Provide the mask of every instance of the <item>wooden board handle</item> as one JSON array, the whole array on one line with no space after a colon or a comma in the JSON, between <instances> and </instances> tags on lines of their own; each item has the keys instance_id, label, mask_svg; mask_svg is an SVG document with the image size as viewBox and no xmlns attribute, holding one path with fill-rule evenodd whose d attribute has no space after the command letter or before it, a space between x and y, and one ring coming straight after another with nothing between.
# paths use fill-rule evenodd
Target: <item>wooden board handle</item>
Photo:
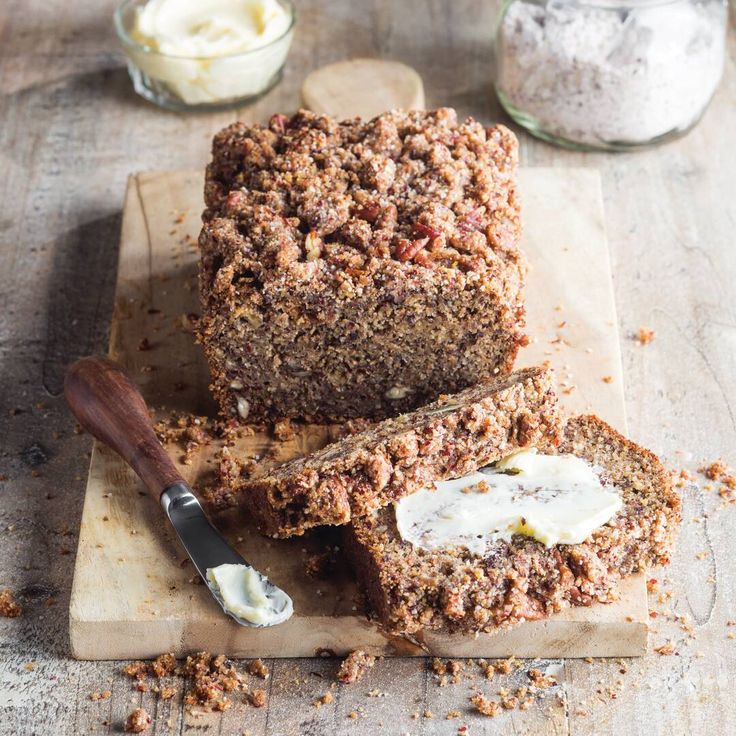
<instances>
[{"instance_id":1,"label":"wooden board handle","mask_svg":"<svg viewBox=\"0 0 736 736\"><path fill-rule=\"evenodd\" d=\"M138 475L158 501L162 490L175 483L184 481L156 436L145 402L138 388L120 366L109 359L95 356L78 360L67 371L64 384L65 397L74 415L85 430L120 454Z\"/></svg>"}]
</instances>

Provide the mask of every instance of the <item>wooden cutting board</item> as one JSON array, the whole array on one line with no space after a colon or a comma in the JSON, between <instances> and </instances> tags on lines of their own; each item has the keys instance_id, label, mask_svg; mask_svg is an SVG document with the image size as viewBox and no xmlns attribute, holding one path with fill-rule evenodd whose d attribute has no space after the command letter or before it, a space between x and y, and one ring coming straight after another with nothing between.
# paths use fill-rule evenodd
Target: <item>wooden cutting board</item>
<instances>
[{"instance_id":1,"label":"wooden cutting board","mask_svg":"<svg viewBox=\"0 0 736 736\"><path fill-rule=\"evenodd\" d=\"M86 492L71 600L70 625L72 653L81 659L145 658L169 651L180 653L202 649L234 656L290 657L309 656L326 651L341 655L357 646L384 655L501 656L623 656L644 654L646 647L647 593L642 575L624 583L618 603L569 610L547 621L526 623L510 632L474 638L428 634L418 644L385 635L358 611L355 587L347 570L339 568L330 580L314 580L303 573L306 555L320 547L314 538L278 541L261 538L239 511L227 512L214 520L246 558L291 594L296 608L292 620L278 627L259 630L240 627L223 615L195 574L157 506L144 492L140 483L112 451L95 443ZM594 411L617 427L625 429L620 354L598 172L590 169L522 169L520 179L525 221L524 249L531 265L527 287L529 347L522 352L518 366L548 361L558 369L564 401L572 411ZM202 175L188 172L149 172L131 176L125 204L110 352L137 380L148 402L163 414L178 411L214 416L205 364L188 328L187 314L198 312L196 281L197 255L195 246L202 206ZM288 442L279 443L263 432L240 441L242 451L261 455L270 449L280 460L318 447L337 435L337 428L308 427ZM215 446L203 448L188 466L181 464L182 448L173 445L169 450L194 488L212 472Z\"/></svg>"}]
</instances>

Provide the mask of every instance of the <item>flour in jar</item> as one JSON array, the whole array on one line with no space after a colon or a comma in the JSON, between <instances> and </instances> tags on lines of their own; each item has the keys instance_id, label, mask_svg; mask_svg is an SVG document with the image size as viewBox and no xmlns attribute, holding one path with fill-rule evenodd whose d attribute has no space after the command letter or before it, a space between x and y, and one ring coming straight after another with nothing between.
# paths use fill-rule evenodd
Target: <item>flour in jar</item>
<instances>
[{"instance_id":1,"label":"flour in jar","mask_svg":"<svg viewBox=\"0 0 736 736\"><path fill-rule=\"evenodd\" d=\"M497 89L505 105L518 115L533 118L532 126L550 135L593 146L646 143L672 132L685 130L698 120L713 94L722 74L725 49L725 5L717 0L665 3L629 3L626 9L606 3L549 2L542 4L520 1L510 4L497 33Z\"/></svg>"}]
</instances>

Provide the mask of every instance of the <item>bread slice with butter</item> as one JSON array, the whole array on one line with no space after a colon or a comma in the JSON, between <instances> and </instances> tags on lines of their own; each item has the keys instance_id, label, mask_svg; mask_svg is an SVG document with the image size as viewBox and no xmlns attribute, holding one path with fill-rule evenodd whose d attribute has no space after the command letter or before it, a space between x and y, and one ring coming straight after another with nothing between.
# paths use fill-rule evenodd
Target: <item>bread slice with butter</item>
<instances>
[{"instance_id":1,"label":"bread slice with butter","mask_svg":"<svg viewBox=\"0 0 736 736\"><path fill-rule=\"evenodd\" d=\"M619 580L652 564L667 564L681 518L681 502L662 463L650 452L633 443L595 416L577 416L566 421L559 444L556 436L539 438L535 445L540 457L577 458L590 472L581 472L566 484L563 473L556 478L547 471L538 482L528 475L526 485L520 482L518 492L525 511L510 514L508 503L494 521L498 529L484 528L479 509L505 503L515 472L521 480L528 455L521 463L512 457L491 473L470 478L467 506L457 501L457 489L447 485L436 488L433 499L406 498L367 515L353 518L345 533L346 546L375 617L392 633L412 634L426 628L466 632L489 632L524 621L542 618L569 606L611 601ZM545 505L561 494L577 489L578 495L545 515ZM535 506L532 496L547 493ZM600 488L592 481L591 473L600 479Z\"/></svg>"},{"instance_id":2,"label":"bread slice with butter","mask_svg":"<svg viewBox=\"0 0 736 736\"><path fill-rule=\"evenodd\" d=\"M286 462L261 479L246 478L236 460L222 467L219 486L209 495L212 506L244 505L256 521L260 531L270 536L285 537L303 534L309 528L322 525L345 525L354 517L367 514L432 483L458 477L544 439L553 442L559 433L561 422L550 371L543 368L527 368L443 397L437 401L412 412L382 422L334 443L311 455Z\"/></svg>"}]
</instances>

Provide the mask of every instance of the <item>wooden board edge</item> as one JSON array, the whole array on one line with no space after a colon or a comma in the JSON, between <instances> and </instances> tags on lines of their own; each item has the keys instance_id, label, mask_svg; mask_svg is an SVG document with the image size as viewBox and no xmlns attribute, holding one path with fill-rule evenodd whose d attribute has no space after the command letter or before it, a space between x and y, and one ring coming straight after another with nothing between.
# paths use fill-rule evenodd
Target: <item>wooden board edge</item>
<instances>
[{"instance_id":1,"label":"wooden board edge","mask_svg":"<svg viewBox=\"0 0 736 736\"><path fill-rule=\"evenodd\" d=\"M424 646L376 631L369 641L361 638L361 649L377 656L402 657L501 658L511 656L522 658L557 658L578 659L586 657L638 657L646 654L648 645L648 625L645 621L571 624L567 622L550 619L544 622L529 622L514 630L525 642L509 647L508 639L487 635L485 641L468 637L460 643L427 636ZM130 659L151 659L163 653L172 652L179 658L200 650L219 651L226 649L228 656L236 658L288 659L327 656L343 657L355 648L355 640L347 636L343 644L324 650L307 640L284 655L277 645L265 644L260 640L240 642L232 633L222 629L232 628L228 622L223 622L223 627L203 622L197 625L177 620L152 621L147 624L147 640L157 642L154 646L140 639L140 622L115 622L117 634L110 636L111 621L80 620L70 613L70 641L72 657L87 661ZM321 617L324 626L330 626L329 617ZM584 653L580 652L580 640L586 640ZM595 639L590 637L593 626L597 629ZM315 620L315 628L321 628L319 620Z\"/></svg>"}]
</instances>

